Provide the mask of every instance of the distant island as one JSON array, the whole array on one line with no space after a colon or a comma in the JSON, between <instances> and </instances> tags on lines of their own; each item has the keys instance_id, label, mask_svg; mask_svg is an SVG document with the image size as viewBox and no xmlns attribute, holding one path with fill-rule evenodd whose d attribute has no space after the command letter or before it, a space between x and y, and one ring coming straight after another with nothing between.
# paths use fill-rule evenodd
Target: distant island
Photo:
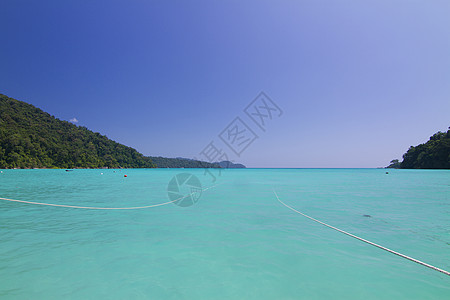
<instances>
[{"instance_id":1,"label":"distant island","mask_svg":"<svg viewBox=\"0 0 450 300\"><path fill-rule=\"evenodd\" d=\"M149 158L160 168L177 168L181 167L188 168L240 168L247 168L241 164L235 164L231 162L227 161L216 162L210 163L187 158L178 157L174 158L158 157L150 156Z\"/></svg>"},{"instance_id":2,"label":"distant island","mask_svg":"<svg viewBox=\"0 0 450 300\"><path fill-rule=\"evenodd\" d=\"M90 130L83 126L78 126L69 122L60 120L53 116L30 104L0 94L0 168L4 169L21 168L62 168L66 169L79 168L169 168L224 168L222 163L212 163L195 160L175 158L155 157L147 157L132 148L116 142L99 133Z\"/></svg>"},{"instance_id":3,"label":"distant island","mask_svg":"<svg viewBox=\"0 0 450 300\"><path fill-rule=\"evenodd\" d=\"M236 163L234 163L230 161L220 161L222 162L218 162L214 163L217 164L222 168L246 168L246 166L242 164Z\"/></svg>"},{"instance_id":4,"label":"distant island","mask_svg":"<svg viewBox=\"0 0 450 300\"><path fill-rule=\"evenodd\" d=\"M149 157L160 167L171 167L171 163L175 162L180 161L181 164L191 165L194 164L196 165L199 161L188 158L178 157L174 158L170 158L170 161L166 161L167 158L159 157ZM217 168L246 168L246 166L242 164L236 163L234 163L230 161L222 161L218 162L213 162L212 165ZM205 162L201 162L199 163L203 163Z\"/></svg>"},{"instance_id":5,"label":"distant island","mask_svg":"<svg viewBox=\"0 0 450 300\"><path fill-rule=\"evenodd\" d=\"M438 132L432 136L430 138L426 143L415 146L411 146L403 156L403 161L401 162L397 159L392 160L387 168L414 169L450 169L450 129L446 132Z\"/></svg>"}]
</instances>

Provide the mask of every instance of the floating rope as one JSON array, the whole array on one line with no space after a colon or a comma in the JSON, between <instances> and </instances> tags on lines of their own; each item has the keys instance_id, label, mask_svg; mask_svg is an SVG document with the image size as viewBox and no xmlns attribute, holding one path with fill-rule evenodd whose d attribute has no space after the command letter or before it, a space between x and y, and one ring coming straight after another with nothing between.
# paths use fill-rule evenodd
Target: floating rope
<instances>
[{"instance_id":1,"label":"floating rope","mask_svg":"<svg viewBox=\"0 0 450 300\"><path fill-rule=\"evenodd\" d=\"M372 242L340 229L325 223L309 216L295 209L281 201L278 196L274 189L273 191L278 201L286 207L295 212L303 216L323 225L330 228L347 235L354 238L371 245L401 257L411 261L429 268L442 273L446 275L450 276L450 272L436 267L421 261L408 256L390 249Z\"/></svg>"},{"instance_id":2,"label":"floating rope","mask_svg":"<svg viewBox=\"0 0 450 300\"><path fill-rule=\"evenodd\" d=\"M161 206L176 202L192 195L196 193L197 192L193 192L189 194L171 201L156 204L152 205L136 207L104 207L76 206L70 205L56 204L37 202L27 201L23 200L19 200L4 198L0 198L0 200L23 203L28 204L48 206L57 207L71 208L80 209L103 210L128 210L143 209ZM218 185L214 185L201 190L204 191L216 186Z\"/></svg>"}]
</instances>

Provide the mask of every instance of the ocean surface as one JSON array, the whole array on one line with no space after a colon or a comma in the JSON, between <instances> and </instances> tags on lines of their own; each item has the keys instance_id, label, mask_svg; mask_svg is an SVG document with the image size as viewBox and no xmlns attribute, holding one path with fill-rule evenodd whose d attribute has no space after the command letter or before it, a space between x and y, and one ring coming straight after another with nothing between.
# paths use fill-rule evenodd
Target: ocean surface
<instances>
[{"instance_id":1,"label":"ocean surface","mask_svg":"<svg viewBox=\"0 0 450 300\"><path fill-rule=\"evenodd\" d=\"M95 210L37 205L0 200L0 299L363 299L450 299L450 277L364 243L312 221L290 210L277 201L273 188L283 202L310 216L371 241L446 270L450 271L450 170L322 169L244 169L212 170L208 173L201 169L129 169L123 170L4 170L0 174L0 197L44 203L101 208L138 207L167 203L160 206L139 209L117 210ZM178 193L192 202L169 201L168 188L171 198Z\"/></svg>"}]
</instances>

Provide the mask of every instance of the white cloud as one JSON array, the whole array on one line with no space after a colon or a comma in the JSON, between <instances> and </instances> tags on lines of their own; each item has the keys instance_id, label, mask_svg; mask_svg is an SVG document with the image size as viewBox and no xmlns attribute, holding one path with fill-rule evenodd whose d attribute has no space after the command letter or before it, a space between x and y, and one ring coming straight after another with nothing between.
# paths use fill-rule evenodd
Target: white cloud
<instances>
[{"instance_id":1,"label":"white cloud","mask_svg":"<svg viewBox=\"0 0 450 300\"><path fill-rule=\"evenodd\" d=\"M78 121L75 117L71 119L70 118L69 122L74 123L78 123Z\"/></svg>"}]
</instances>

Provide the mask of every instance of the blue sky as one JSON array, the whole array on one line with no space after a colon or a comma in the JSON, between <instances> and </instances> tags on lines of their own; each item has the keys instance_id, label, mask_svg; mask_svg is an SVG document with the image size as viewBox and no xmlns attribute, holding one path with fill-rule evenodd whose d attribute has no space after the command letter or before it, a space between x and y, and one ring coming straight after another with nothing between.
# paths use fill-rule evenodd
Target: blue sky
<instances>
[{"instance_id":1,"label":"blue sky","mask_svg":"<svg viewBox=\"0 0 450 300\"><path fill-rule=\"evenodd\" d=\"M64 120L77 119L78 123L149 155L196 157L212 141L232 159L252 167L384 167L392 158L400 158L409 146L424 142L434 133L450 126L450 1L155 1L37 1L3 0L0 5L0 35L2 39L0 50L0 93L28 102ZM258 138L237 158L217 135L238 115L254 131ZM284 111L281 117L270 120L264 133L242 111L262 90Z\"/></svg>"}]
</instances>

